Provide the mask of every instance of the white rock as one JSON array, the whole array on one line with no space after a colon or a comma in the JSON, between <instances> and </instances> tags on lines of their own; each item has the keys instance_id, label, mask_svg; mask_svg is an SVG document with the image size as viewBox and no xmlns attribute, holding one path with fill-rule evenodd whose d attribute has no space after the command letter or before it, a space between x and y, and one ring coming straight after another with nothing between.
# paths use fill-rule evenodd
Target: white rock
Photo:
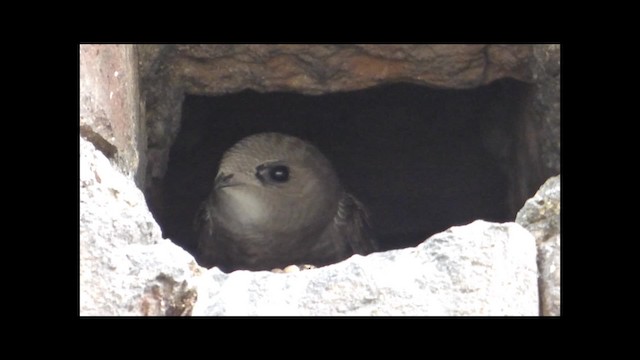
<instances>
[{"instance_id":1,"label":"white rock","mask_svg":"<svg viewBox=\"0 0 640 360\"><path fill-rule=\"evenodd\" d=\"M192 290L188 284L202 269L197 266L192 256L168 240L163 240L158 226L147 208L144 196L132 181L114 169L106 158L88 142L81 138L80 143L80 315L155 315L170 314L179 306L178 301L195 301L188 296ZM186 286L181 285L187 280Z\"/></svg>"},{"instance_id":2,"label":"white rock","mask_svg":"<svg viewBox=\"0 0 640 360\"><path fill-rule=\"evenodd\" d=\"M241 271L225 274L214 268L202 277L198 289L198 300L193 309L193 315L448 315L538 315L537 270L535 260L535 243L532 235L516 223L498 224L477 221L469 225L457 227L433 236L418 247L373 254L366 257L356 255L340 263L318 269L286 274Z\"/></svg>"}]
</instances>

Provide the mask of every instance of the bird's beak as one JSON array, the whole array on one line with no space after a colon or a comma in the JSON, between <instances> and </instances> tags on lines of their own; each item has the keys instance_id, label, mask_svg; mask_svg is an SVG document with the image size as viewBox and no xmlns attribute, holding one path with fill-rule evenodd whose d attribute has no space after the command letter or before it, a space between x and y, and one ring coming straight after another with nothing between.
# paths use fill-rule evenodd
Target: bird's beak
<instances>
[{"instance_id":1,"label":"bird's beak","mask_svg":"<svg viewBox=\"0 0 640 360\"><path fill-rule=\"evenodd\" d=\"M234 174L226 174L222 172L219 172L215 179L214 185L215 189L217 189L238 185L238 183L232 181Z\"/></svg>"}]
</instances>

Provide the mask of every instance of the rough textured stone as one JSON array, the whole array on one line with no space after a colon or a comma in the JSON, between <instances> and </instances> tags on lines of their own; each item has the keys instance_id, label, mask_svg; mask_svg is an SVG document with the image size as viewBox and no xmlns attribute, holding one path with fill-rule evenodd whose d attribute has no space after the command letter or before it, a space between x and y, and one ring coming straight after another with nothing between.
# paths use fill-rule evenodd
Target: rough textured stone
<instances>
[{"instance_id":1,"label":"rough textured stone","mask_svg":"<svg viewBox=\"0 0 640 360\"><path fill-rule=\"evenodd\" d=\"M545 175L549 176L560 172L560 68L560 45L554 44L549 45L541 45L534 47L533 52L534 61L531 62L533 78L537 88L536 94L533 103L533 109L537 125L541 129L539 139L541 151L540 155L546 167L551 172Z\"/></svg>"},{"instance_id":2,"label":"rough textured stone","mask_svg":"<svg viewBox=\"0 0 640 360\"><path fill-rule=\"evenodd\" d=\"M541 315L546 316L561 316L561 281L560 258L561 254L560 239L560 235L558 234L541 243L537 245L538 251L539 277L539 289L540 297Z\"/></svg>"},{"instance_id":3,"label":"rough textured stone","mask_svg":"<svg viewBox=\"0 0 640 360\"><path fill-rule=\"evenodd\" d=\"M516 221L532 233L535 237L538 250L537 260L540 271L540 277L539 284L541 301L541 315L556 316L560 315L560 205L560 174L547 180L541 187L533 198L529 199L517 214Z\"/></svg>"},{"instance_id":4,"label":"rough textured stone","mask_svg":"<svg viewBox=\"0 0 640 360\"><path fill-rule=\"evenodd\" d=\"M518 213L516 217L516 222L520 224L532 233L536 239L538 243L544 242L560 233L560 174L548 179L540 188L533 197L529 199Z\"/></svg>"},{"instance_id":5,"label":"rough textured stone","mask_svg":"<svg viewBox=\"0 0 640 360\"><path fill-rule=\"evenodd\" d=\"M469 225L457 227L433 236L418 247L373 254L366 257L357 255L343 262L322 268L286 274L280 273L238 271L226 275L214 267L198 280L198 300L193 309L193 315L453 315L538 315L537 272L535 261L535 243L531 234L515 223L499 224L477 221Z\"/></svg>"},{"instance_id":6,"label":"rough textured stone","mask_svg":"<svg viewBox=\"0 0 640 360\"><path fill-rule=\"evenodd\" d=\"M188 314L195 299L195 293L187 280L198 274L200 270L192 256L168 240L162 240L160 230L147 208L144 196L132 181L114 169L107 159L90 143L80 137L80 315L165 315Z\"/></svg>"},{"instance_id":7,"label":"rough textured stone","mask_svg":"<svg viewBox=\"0 0 640 360\"><path fill-rule=\"evenodd\" d=\"M137 183L142 186L146 169L144 158L146 147L146 133L140 123L142 109L140 102L138 68L135 45L80 45L80 132L83 137L91 142L108 157L113 159L123 173L133 175Z\"/></svg>"},{"instance_id":8,"label":"rough textured stone","mask_svg":"<svg viewBox=\"0 0 640 360\"><path fill-rule=\"evenodd\" d=\"M235 45L176 45L172 64L187 92L198 94L218 94L250 88L261 91L293 91L316 94L332 91L344 91L360 89L384 82L401 81L407 79L438 87L457 88L467 88L488 83L498 78L507 76L525 80L531 78L525 65L533 47L529 45L510 46L500 45Z\"/></svg>"}]
</instances>

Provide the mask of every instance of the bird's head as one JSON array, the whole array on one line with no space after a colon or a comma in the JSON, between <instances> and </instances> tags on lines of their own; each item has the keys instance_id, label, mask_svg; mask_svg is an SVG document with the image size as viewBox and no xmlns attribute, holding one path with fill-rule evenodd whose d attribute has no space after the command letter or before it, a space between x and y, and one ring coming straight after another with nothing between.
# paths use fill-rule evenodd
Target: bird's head
<instances>
[{"instance_id":1,"label":"bird's head","mask_svg":"<svg viewBox=\"0 0 640 360\"><path fill-rule=\"evenodd\" d=\"M215 182L215 206L217 215L221 221L231 224L235 228L242 228L248 231L267 232L278 234L313 232L325 227L334 217L342 192L342 188L330 162L312 145L296 137L275 133L261 133L244 138L229 149L223 156Z\"/></svg>"}]
</instances>

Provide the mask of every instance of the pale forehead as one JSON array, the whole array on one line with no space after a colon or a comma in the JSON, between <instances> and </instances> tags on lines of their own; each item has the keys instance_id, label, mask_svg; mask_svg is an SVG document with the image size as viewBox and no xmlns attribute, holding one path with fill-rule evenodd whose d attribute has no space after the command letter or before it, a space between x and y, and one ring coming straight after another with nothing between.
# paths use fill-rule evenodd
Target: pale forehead
<instances>
[{"instance_id":1,"label":"pale forehead","mask_svg":"<svg viewBox=\"0 0 640 360\"><path fill-rule=\"evenodd\" d=\"M323 162L327 159L312 145L296 137L275 133L264 133L250 136L241 140L230 148L224 155L223 161L235 161L260 163L268 161L306 161L311 160Z\"/></svg>"}]
</instances>

